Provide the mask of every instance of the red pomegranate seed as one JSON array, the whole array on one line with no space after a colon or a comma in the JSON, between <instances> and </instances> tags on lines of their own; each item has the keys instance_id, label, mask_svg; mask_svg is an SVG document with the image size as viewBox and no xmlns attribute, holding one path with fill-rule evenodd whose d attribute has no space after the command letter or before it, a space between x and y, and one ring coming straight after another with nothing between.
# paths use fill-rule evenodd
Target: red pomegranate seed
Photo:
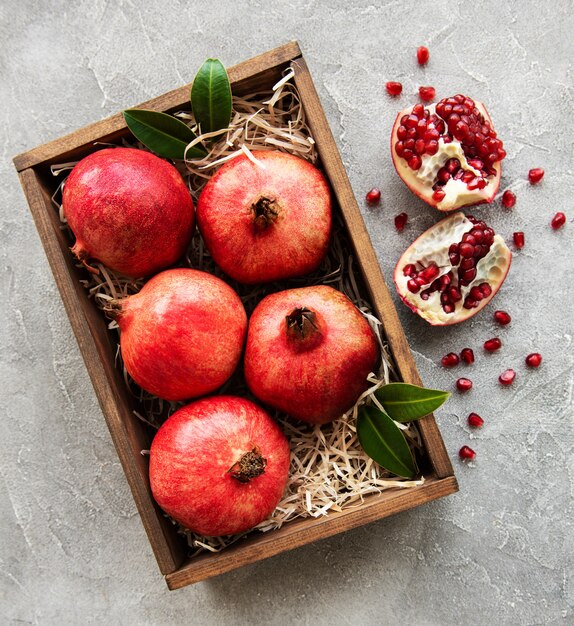
<instances>
[{"instance_id":1,"label":"red pomegranate seed","mask_svg":"<svg viewBox=\"0 0 574 626\"><path fill-rule=\"evenodd\" d=\"M528 366L536 368L539 367L542 361L542 356L538 353L531 353L526 357L525 361Z\"/></svg>"},{"instance_id":2,"label":"red pomegranate seed","mask_svg":"<svg viewBox=\"0 0 574 626\"><path fill-rule=\"evenodd\" d=\"M502 341L498 338L493 338L484 342L484 349L490 352L493 352L497 350L502 346Z\"/></svg>"},{"instance_id":3,"label":"red pomegranate seed","mask_svg":"<svg viewBox=\"0 0 574 626\"><path fill-rule=\"evenodd\" d=\"M445 367L452 367L458 365L460 360L458 354L452 352L442 357L441 362L442 366Z\"/></svg>"},{"instance_id":4,"label":"red pomegranate seed","mask_svg":"<svg viewBox=\"0 0 574 626\"><path fill-rule=\"evenodd\" d=\"M464 460L474 460L476 457L476 452L470 448L471 447L465 445L460 448L459 453L459 457Z\"/></svg>"},{"instance_id":5,"label":"red pomegranate seed","mask_svg":"<svg viewBox=\"0 0 574 626\"><path fill-rule=\"evenodd\" d=\"M379 189L377 188L372 188L366 195L366 201L370 204L375 204L379 202L381 197L381 193Z\"/></svg>"},{"instance_id":6,"label":"red pomegranate seed","mask_svg":"<svg viewBox=\"0 0 574 626\"><path fill-rule=\"evenodd\" d=\"M559 229L564 225L566 221L566 217L564 213L560 212L557 212L553 218L551 222L551 225L554 230L558 230Z\"/></svg>"},{"instance_id":7,"label":"red pomegranate seed","mask_svg":"<svg viewBox=\"0 0 574 626\"><path fill-rule=\"evenodd\" d=\"M386 89L389 95L394 96L398 96L401 94L402 90L402 83L394 81L390 81L386 83Z\"/></svg>"},{"instance_id":8,"label":"red pomegranate seed","mask_svg":"<svg viewBox=\"0 0 574 626\"><path fill-rule=\"evenodd\" d=\"M473 384L472 381L466 378L459 378L456 382L456 386L458 390L464 392L468 391L472 388Z\"/></svg>"},{"instance_id":9,"label":"red pomegranate seed","mask_svg":"<svg viewBox=\"0 0 574 626\"><path fill-rule=\"evenodd\" d=\"M475 359L474 356L473 350L469 348L464 348L461 352L460 356L462 360L463 361L467 364L473 364Z\"/></svg>"},{"instance_id":10,"label":"red pomegranate seed","mask_svg":"<svg viewBox=\"0 0 574 626\"><path fill-rule=\"evenodd\" d=\"M428 48L424 46L420 46L417 50L417 60L419 64L420 65L424 65L428 62L430 54Z\"/></svg>"},{"instance_id":11,"label":"red pomegranate seed","mask_svg":"<svg viewBox=\"0 0 574 626\"><path fill-rule=\"evenodd\" d=\"M419 89L419 94L420 98L424 101L431 101L435 98L436 92L435 88L431 86L420 86Z\"/></svg>"},{"instance_id":12,"label":"red pomegranate seed","mask_svg":"<svg viewBox=\"0 0 574 626\"><path fill-rule=\"evenodd\" d=\"M476 413L473 412L469 414L467 419L469 426L476 428L481 428L484 424L484 420Z\"/></svg>"},{"instance_id":13,"label":"red pomegranate seed","mask_svg":"<svg viewBox=\"0 0 574 626\"><path fill-rule=\"evenodd\" d=\"M529 169L528 178L531 184L536 184L540 182L543 178L544 176L544 169L540 168L534 168L530 170Z\"/></svg>"},{"instance_id":14,"label":"red pomegranate seed","mask_svg":"<svg viewBox=\"0 0 574 626\"><path fill-rule=\"evenodd\" d=\"M512 369L508 369L503 372L499 377L499 382L502 384L507 386L512 384L514 381L516 376L516 372Z\"/></svg>"},{"instance_id":15,"label":"red pomegranate seed","mask_svg":"<svg viewBox=\"0 0 574 626\"><path fill-rule=\"evenodd\" d=\"M497 310L494 314L494 320L501 325L506 325L510 323L511 321L511 316L506 312L501 310Z\"/></svg>"},{"instance_id":16,"label":"red pomegranate seed","mask_svg":"<svg viewBox=\"0 0 574 626\"><path fill-rule=\"evenodd\" d=\"M503 193L502 198L502 203L505 208L512 208L515 206L516 202L516 196L512 191L508 190L507 190Z\"/></svg>"},{"instance_id":17,"label":"red pomegranate seed","mask_svg":"<svg viewBox=\"0 0 574 626\"><path fill-rule=\"evenodd\" d=\"M396 216L394 220L395 222L395 226L398 231L402 231L404 228L408 220L408 215L405 213L401 213Z\"/></svg>"},{"instance_id":18,"label":"red pomegranate seed","mask_svg":"<svg viewBox=\"0 0 574 626\"><path fill-rule=\"evenodd\" d=\"M444 198L446 194L443 190L439 189L438 189L434 191L433 195L433 199L437 202L441 202Z\"/></svg>"},{"instance_id":19,"label":"red pomegranate seed","mask_svg":"<svg viewBox=\"0 0 574 626\"><path fill-rule=\"evenodd\" d=\"M525 239L524 232L518 231L520 232L514 232L513 235L513 239L515 247L519 249L523 248L525 243Z\"/></svg>"}]
</instances>

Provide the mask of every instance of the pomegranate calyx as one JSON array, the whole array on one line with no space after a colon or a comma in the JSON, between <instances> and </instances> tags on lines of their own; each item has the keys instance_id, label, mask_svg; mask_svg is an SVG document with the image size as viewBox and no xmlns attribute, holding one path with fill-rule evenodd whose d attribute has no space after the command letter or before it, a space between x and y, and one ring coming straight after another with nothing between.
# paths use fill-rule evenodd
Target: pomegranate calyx
<instances>
[{"instance_id":1,"label":"pomegranate calyx","mask_svg":"<svg viewBox=\"0 0 574 626\"><path fill-rule=\"evenodd\" d=\"M257 201L252 204L252 208L254 215L254 225L257 230L264 230L272 224L277 218L279 213L277 205L274 199L272 199L262 196Z\"/></svg>"},{"instance_id":2,"label":"pomegranate calyx","mask_svg":"<svg viewBox=\"0 0 574 626\"><path fill-rule=\"evenodd\" d=\"M106 302L103 308L104 313L111 319L116 320L121 316L124 309L122 304L122 300L116 299L111 299Z\"/></svg>"},{"instance_id":3,"label":"pomegranate calyx","mask_svg":"<svg viewBox=\"0 0 574 626\"><path fill-rule=\"evenodd\" d=\"M290 337L296 340L304 340L320 332L317 318L317 314L313 311L303 306L295 308L290 314L286 316L287 330L289 337Z\"/></svg>"},{"instance_id":4,"label":"pomegranate calyx","mask_svg":"<svg viewBox=\"0 0 574 626\"><path fill-rule=\"evenodd\" d=\"M267 461L261 454L260 450L256 446L252 449L241 456L241 457L228 471L231 475L234 478L240 482L245 484L264 473Z\"/></svg>"}]
</instances>

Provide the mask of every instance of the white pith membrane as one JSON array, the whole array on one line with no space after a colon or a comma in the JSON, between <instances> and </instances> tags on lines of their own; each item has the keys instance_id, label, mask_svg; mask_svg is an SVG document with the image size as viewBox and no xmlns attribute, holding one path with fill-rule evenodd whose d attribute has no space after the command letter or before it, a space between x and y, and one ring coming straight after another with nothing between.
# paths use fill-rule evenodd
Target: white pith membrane
<instances>
[{"instance_id":1,"label":"white pith membrane","mask_svg":"<svg viewBox=\"0 0 574 626\"><path fill-rule=\"evenodd\" d=\"M364 453L358 441L355 424L359 406L366 402L377 404L374 392L383 385L397 379L386 341L382 335L381 323L373 314L368 295L356 266L345 228L339 215L335 211L332 240L327 256L317 271L307 276L267 285L247 286L228 280L213 262L197 229L182 265L206 271L223 278L238 292L249 315L264 295L281 290L312 285L327 284L345 293L364 315L377 337L381 350L379 369L368 376L368 388L352 409L330 424L313 426L287 418L278 412L272 413L289 439L291 451L291 463L287 485L282 498L272 515L253 529L266 532L301 517L319 517L330 511L339 511L360 506L367 495L378 493L390 488L410 488L424 484L424 476L412 481L392 476ZM271 149L287 151L314 163L317 159L316 148L307 126L296 88L290 81L294 73L290 72L271 91L233 99L233 117L229 128L220 139L209 145L209 156L203 159L176 164L196 200L202 187L225 161L245 152L252 159L251 150ZM144 279L134 280L116 273L95 261L100 274L87 274L81 282L97 306L105 313L110 300L123 298L138 292L145 283ZM117 343L116 364L122 371L127 387L140 404L136 416L154 429L158 429L168 416L187 403L165 401L147 393L133 382L122 363L117 322L107 324ZM180 533L186 536L192 556L205 551L218 552L250 533L223 537L203 537L191 532L173 520ZM218 393L235 394L258 402L248 391L240 368ZM424 450L416 423L398 424L415 454ZM63 180L52 199L72 245L74 238L67 226L60 201ZM69 172L76 162L52 166L53 175ZM128 147L147 148L135 141L122 143ZM179 119L190 120L191 116L186 112L178 114Z\"/></svg>"},{"instance_id":2,"label":"white pith membrane","mask_svg":"<svg viewBox=\"0 0 574 626\"><path fill-rule=\"evenodd\" d=\"M442 137L438 140L438 152L433 155L425 154L421 155L422 166L417 170L411 169L406 160L396 153L395 146L397 139L396 133L402 117L412 112L412 106L399 113L393 127L391 142L391 153L394 165L400 177L415 194L439 210L447 212L465 206L487 202L491 202L498 190L500 182L500 160L492 165L497 175L487 177L487 185L482 189L469 189L465 182L452 178L441 188L445 193L445 197L440 201L433 200L433 186L437 181L437 172L451 159L458 159L462 169L471 171L479 177L481 172L468 163L460 141L453 137L449 143L445 143ZM474 101L476 107L487 121L491 122L490 116L481 102ZM436 114L436 103L424 106L431 114Z\"/></svg>"},{"instance_id":3,"label":"white pith membrane","mask_svg":"<svg viewBox=\"0 0 574 626\"><path fill-rule=\"evenodd\" d=\"M468 285L456 284L462 296L459 302L455 303L454 313L446 313L441 305L441 291L435 291L429 294L428 299L424 300L421 296L432 281L415 294L406 287L410 277L403 274L405 266L415 263L418 270L435 262L439 269L436 280L454 270L448 257L451 244L460 242L464 234L470 231L475 226L461 211L442 220L425 232L403 253L396 266L394 280L400 295L404 302L414 311L434 325L447 325L457 323L475 314L488 304L504 280L510 265L511 254L502 237L496 233L487 255L479 260L475 267L477 276ZM488 282L493 292L480 301L477 306L469 310L462 306L474 285L479 285Z\"/></svg>"}]
</instances>

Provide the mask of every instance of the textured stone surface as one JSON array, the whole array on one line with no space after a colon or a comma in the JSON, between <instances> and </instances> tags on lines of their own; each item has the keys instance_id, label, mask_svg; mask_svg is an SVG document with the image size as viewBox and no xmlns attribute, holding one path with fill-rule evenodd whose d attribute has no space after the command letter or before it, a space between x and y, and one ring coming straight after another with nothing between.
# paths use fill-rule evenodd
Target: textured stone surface
<instances>
[{"instance_id":1,"label":"textured stone surface","mask_svg":"<svg viewBox=\"0 0 574 626\"><path fill-rule=\"evenodd\" d=\"M360 1L214 2L61 1L5 0L0 5L1 232L0 431L0 622L5 623L224 624L261 623L551 624L574 621L572 348L573 108L572 71L574 19L571 0L557 0L548 11L539 4L494 0L478 4L436 1L425 15L421 3ZM431 328L396 302L425 384L451 389L460 370L444 370L437 364L442 354L469 345L477 351L477 364L467 370L476 387L466 396L455 395L437 416L462 489L453 497L174 593L168 593L158 571L120 467L10 161L15 154L189 81L204 58L212 54L232 64L293 38L300 39L359 200L373 184L383 188L383 205L363 211L385 275L389 281L394 263L409 241L438 219L438 214L410 194L392 170L387 140L396 109L405 105L420 84L434 84L440 97L461 91L486 102L509 152L502 188L511 185L519 199L511 213L496 204L481 210L505 237L517 229L526 231L527 247L515 256L510 277L493 304L467 324L448 329ZM536 348L546 357L539 371L526 371L522 357ZM464 442L478 450L477 462L463 467L455 455ZM530 188L524 177L532 166L543 166L548 174L542 185ZM495 307L512 313L513 324L499 331L490 320ZM519 374L513 388L499 388L497 373L513 365ZM481 342L498 333L505 345L498 354L482 355ZM384 81L400 79L406 87L400 101L385 96ZM464 420L475 409L487 422L483 430L471 436ZM415 48L424 42L431 48L431 61L425 70L416 66ZM555 210L564 210L571 220L558 234L547 226ZM405 210L410 223L401 236L392 227L393 215Z\"/></svg>"}]
</instances>

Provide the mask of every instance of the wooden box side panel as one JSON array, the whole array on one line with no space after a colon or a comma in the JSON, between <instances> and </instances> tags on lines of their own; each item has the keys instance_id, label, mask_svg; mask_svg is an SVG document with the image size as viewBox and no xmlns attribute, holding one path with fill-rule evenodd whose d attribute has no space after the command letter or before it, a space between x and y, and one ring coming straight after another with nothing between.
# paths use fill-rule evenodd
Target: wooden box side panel
<instances>
[{"instance_id":1,"label":"wooden box side panel","mask_svg":"<svg viewBox=\"0 0 574 626\"><path fill-rule=\"evenodd\" d=\"M307 544L363 525L448 495L457 491L457 484L454 476L441 479L432 476L419 488L406 490L396 489L386 491L377 496L369 496L360 508L350 509L318 518L306 519L291 522L280 529L254 537L249 538L226 549L223 553L202 555L189 560L182 568L165 577L170 589L176 589Z\"/></svg>"},{"instance_id":2,"label":"wooden box side panel","mask_svg":"<svg viewBox=\"0 0 574 626\"><path fill-rule=\"evenodd\" d=\"M100 313L88 298L76 272L65 235L62 231L50 197L33 169L26 169L20 173L20 179L38 231L89 374L134 498L162 573L173 572L185 558L182 539L177 535L173 526L161 513L150 494L147 469L147 462L139 452L149 447L150 441L139 421L133 414L128 400L129 394L119 372L115 367L115 349L112 345L105 322Z\"/></svg>"},{"instance_id":3,"label":"wooden box side panel","mask_svg":"<svg viewBox=\"0 0 574 626\"><path fill-rule=\"evenodd\" d=\"M295 73L295 82L300 93L307 118L323 164L339 204L368 290L378 316L383 324L385 334L396 365L403 381L418 385L422 383L400 321L382 273L338 150L304 58L300 58L292 63ZM440 478L453 475L453 468L434 417L431 415L419 421L422 436L434 470Z\"/></svg>"}]
</instances>

